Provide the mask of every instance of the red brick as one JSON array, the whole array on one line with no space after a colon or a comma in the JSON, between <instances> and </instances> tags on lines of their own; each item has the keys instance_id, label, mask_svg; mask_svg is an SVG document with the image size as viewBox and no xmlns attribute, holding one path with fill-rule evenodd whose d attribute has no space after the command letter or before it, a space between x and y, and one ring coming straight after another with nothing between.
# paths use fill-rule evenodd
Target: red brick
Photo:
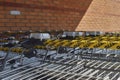
<instances>
[{"instance_id":1,"label":"red brick","mask_svg":"<svg viewBox=\"0 0 120 80\"><path fill-rule=\"evenodd\" d=\"M8 11L15 10L17 8L13 7L5 7L5 10Z\"/></svg>"},{"instance_id":2,"label":"red brick","mask_svg":"<svg viewBox=\"0 0 120 80\"><path fill-rule=\"evenodd\" d=\"M21 30L25 31L23 30L27 31L30 30L30 27L21 27Z\"/></svg>"},{"instance_id":3,"label":"red brick","mask_svg":"<svg viewBox=\"0 0 120 80\"><path fill-rule=\"evenodd\" d=\"M0 27L4 27L5 25L5 23L0 23Z\"/></svg>"},{"instance_id":4,"label":"red brick","mask_svg":"<svg viewBox=\"0 0 120 80\"><path fill-rule=\"evenodd\" d=\"M14 23L6 23L4 24L8 27L15 27L17 25Z\"/></svg>"},{"instance_id":5,"label":"red brick","mask_svg":"<svg viewBox=\"0 0 120 80\"><path fill-rule=\"evenodd\" d=\"M23 15L17 15L16 18L19 19L25 19L25 16Z\"/></svg>"},{"instance_id":6,"label":"red brick","mask_svg":"<svg viewBox=\"0 0 120 80\"><path fill-rule=\"evenodd\" d=\"M21 19L10 19L9 23L10 22L15 23L17 22L21 22Z\"/></svg>"},{"instance_id":7,"label":"red brick","mask_svg":"<svg viewBox=\"0 0 120 80\"><path fill-rule=\"evenodd\" d=\"M0 23L1 22L5 23L11 21L8 19L0 19Z\"/></svg>"},{"instance_id":8,"label":"red brick","mask_svg":"<svg viewBox=\"0 0 120 80\"><path fill-rule=\"evenodd\" d=\"M6 1L4 0L0 0L1 1Z\"/></svg>"},{"instance_id":9,"label":"red brick","mask_svg":"<svg viewBox=\"0 0 120 80\"><path fill-rule=\"evenodd\" d=\"M33 16L29 15L25 17L28 19L36 19L34 18L38 16Z\"/></svg>"},{"instance_id":10,"label":"red brick","mask_svg":"<svg viewBox=\"0 0 120 80\"><path fill-rule=\"evenodd\" d=\"M5 2L15 2L15 0L5 0Z\"/></svg>"},{"instance_id":11,"label":"red brick","mask_svg":"<svg viewBox=\"0 0 120 80\"><path fill-rule=\"evenodd\" d=\"M0 0L2 2L7 2L13 5L6 5L8 6L2 5L0 7L0 21L2 24L0 25L1 27L3 26L5 27L1 29L4 30L7 28L6 30L10 30L8 27L9 26L11 27L11 30L17 30L21 29L22 30L31 30L29 29L36 30L57 30L68 29L68 28L74 30L72 29L76 28L80 21L81 21L82 17L87 9L89 5L91 0L75 0L77 1L71 0ZM10 15L10 11L12 10L18 10L22 13L19 15ZM83 10L84 11L79 11L79 10ZM81 8L85 6L85 8ZM12 27L13 25L13 29ZM85 5L82 5L83 4Z\"/></svg>"},{"instance_id":12,"label":"red brick","mask_svg":"<svg viewBox=\"0 0 120 80\"><path fill-rule=\"evenodd\" d=\"M20 27L11 27L11 30L14 31L19 31L20 29Z\"/></svg>"},{"instance_id":13,"label":"red brick","mask_svg":"<svg viewBox=\"0 0 120 80\"><path fill-rule=\"evenodd\" d=\"M30 23L30 19L21 19L21 21L19 22L24 23Z\"/></svg>"},{"instance_id":14,"label":"red brick","mask_svg":"<svg viewBox=\"0 0 120 80\"><path fill-rule=\"evenodd\" d=\"M5 8L6 7L0 6L0 10L4 10Z\"/></svg>"},{"instance_id":15,"label":"red brick","mask_svg":"<svg viewBox=\"0 0 120 80\"><path fill-rule=\"evenodd\" d=\"M5 10L1 11L0 10L0 14L3 15L9 15L9 11L3 11Z\"/></svg>"},{"instance_id":16,"label":"red brick","mask_svg":"<svg viewBox=\"0 0 120 80\"><path fill-rule=\"evenodd\" d=\"M0 15L0 19L2 19L6 17L4 15Z\"/></svg>"},{"instance_id":17,"label":"red brick","mask_svg":"<svg viewBox=\"0 0 120 80\"><path fill-rule=\"evenodd\" d=\"M25 3L25 0L16 0L16 3Z\"/></svg>"},{"instance_id":18,"label":"red brick","mask_svg":"<svg viewBox=\"0 0 120 80\"><path fill-rule=\"evenodd\" d=\"M0 27L0 31L6 31L10 30L9 27Z\"/></svg>"},{"instance_id":19,"label":"red brick","mask_svg":"<svg viewBox=\"0 0 120 80\"><path fill-rule=\"evenodd\" d=\"M16 26L19 27L25 27L27 25L24 23L16 23Z\"/></svg>"},{"instance_id":20,"label":"red brick","mask_svg":"<svg viewBox=\"0 0 120 80\"><path fill-rule=\"evenodd\" d=\"M10 19L15 19L15 16L13 15L5 15L5 18Z\"/></svg>"}]
</instances>

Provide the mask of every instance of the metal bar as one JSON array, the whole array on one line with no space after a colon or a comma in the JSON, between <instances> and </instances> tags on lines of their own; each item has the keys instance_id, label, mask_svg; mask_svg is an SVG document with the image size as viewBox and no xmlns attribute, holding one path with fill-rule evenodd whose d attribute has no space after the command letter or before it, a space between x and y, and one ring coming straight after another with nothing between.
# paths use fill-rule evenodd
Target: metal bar
<instances>
[{"instance_id":1,"label":"metal bar","mask_svg":"<svg viewBox=\"0 0 120 80\"><path fill-rule=\"evenodd\" d=\"M75 73L80 70L85 68L83 67L81 67L76 70L72 72ZM84 64L84 63L83 62L83 64Z\"/></svg>"},{"instance_id":2,"label":"metal bar","mask_svg":"<svg viewBox=\"0 0 120 80\"><path fill-rule=\"evenodd\" d=\"M81 66L80 68L72 72L75 73L81 69L84 69L84 67L82 65L84 64L84 60L77 64L80 64L78 67ZM80 63L81 63L81 64ZM77 68L77 67L76 67ZM72 71L72 70L71 71Z\"/></svg>"},{"instance_id":3,"label":"metal bar","mask_svg":"<svg viewBox=\"0 0 120 80\"><path fill-rule=\"evenodd\" d=\"M89 79L85 79L88 80L92 77L94 76L93 75L99 72L101 70L95 70L94 72L89 75L90 76L92 76L88 78ZM94 66L97 68L106 62L103 62L97 66Z\"/></svg>"},{"instance_id":4,"label":"metal bar","mask_svg":"<svg viewBox=\"0 0 120 80\"><path fill-rule=\"evenodd\" d=\"M98 72L99 72L99 70L95 70L94 72L89 75L89 76L93 77L92 76Z\"/></svg>"},{"instance_id":5,"label":"metal bar","mask_svg":"<svg viewBox=\"0 0 120 80\"><path fill-rule=\"evenodd\" d=\"M89 67L92 67L102 61L97 61L96 63L92 63L94 64Z\"/></svg>"},{"instance_id":6,"label":"metal bar","mask_svg":"<svg viewBox=\"0 0 120 80\"><path fill-rule=\"evenodd\" d=\"M97 73L99 70L98 70L94 72L89 75L90 76L91 76ZM113 64L113 65L108 68L109 69L113 67L116 63ZM114 72L110 72L110 73L105 76L108 76L112 73ZM91 78L86 79L89 80ZM100 66L100 65L99 64L99 66Z\"/></svg>"},{"instance_id":7,"label":"metal bar","mask_svg":"<svg viewBox=\"0 0 120 80\"><path fill-rule=\"evenodd\" d=\"M48 74L38 79L38 80L42 79L51 75L55 75L53 74L57 75L55 73L57 72L53 72L53 73Z\"/></svg>"},{"instance_id":8,"label":"metal bar","mask_svg":"<svg viewBox=\"0 0 120 80\"><path fill-rule=\"evenodd\" d=\"M79 68L79 67L81 64L78 66L77 66L71 70L68 70L68 72L74 70L76 67L76 69ZM58 80L66 76L66 75L62 77L58 79ZM82 61L84 60L80 61L80 63L84 62ZM73 71L72 73L74 73ZM67 75L68 75L68 74L67 73Z\"/></svg>"},{"instance_id":9,"label":"metal bar","mask_svg":"<svg viewBox=\"0 0 120 80\"><path fill-rule=\"evenodd\" d=\"M50 79L51 79L59 75L69 68L70 67L67 68L62 71L60 71L62 72L56 75L51 77ZM57 69L57 71L58 71L58 70Z\"/></svg>"},{"instance_id":10,"label":"metal bar","mask_svg":"<svg viewBox=\"0 0 120 80\"><path fill-rule=\"evenodd\" d=\"M83 75L76 79L77 80L81 80L81 78L86 76L89 77L85 80L89 80L91 78L97 78L93 76L87 75ZM96 77L98 78L99 78L101 77ZM97 71L96 72L97 74Z\"/></svg>"},{"instance_id":11,"label":"metal bar","mask_svg":"<svg viewBox=\"0 0 120 80\"><path fill-rule=\"evenodd\" d=\"M57 80L59 80L67 76L68 75L70 74L66 74L63 76L58 78ZM49 79L47 80L49 80L53 79L51 78ZM58 74L57 76L59 76ZM61 74L62 74L62 73L61 72Z\"/></svg>"},{"instance_id":12,"label":"metal bar","mask_svg":"<svg viewBox=\"0 0 120 80\"><path fill-rule=\"evenodd\" d=\"M88 76L92 76L98 72L100 71L98 70L94 70L96 71L92 73ZM94 66L97 68L106 62L103 62L97 66Z\"/></svg>"},{"instance_id":13,"label":"metal bar","mask_svg":"<svg viewBox=\"0 0 120 80\"><path fill-rule=\"evenodd\" d=\"M113 70L117 70L120 66L120 65L118 66Z\"/></svg>"},{"instance_id":14,"label":"metal bar","mask_svg":"<svg viewBox=\"0 0 120 80\"><path fill-rule=\"evenodd\" d=\"M41 70L39 68L34 70L27 72L27 74L26 73L22 75L17 76L12 79L15 79L24 76L24 75L27 75L27 76L24 77L22 79L26 78L32 75L34 75L33 72L36 72L35 74L37 73L36 71L38 71ZM53 64L51 64L45 67L47 67ZM32 74L30 74L31 72ZM28 73L29 75L27 75ZM40 71L41 72L41 71Z\"/></svg>"},{"instance_id":15,"label":"metal bar","mask_svg":"<svg viewBox=\"0 0 120 80\"><path fill-rule=\"evenodd\" d=\"M79 68L80 69L79 67L80 65L73 68L73 69L66 71L69 72L75 69ZM74 73L74 71L72 73ZM83 61L80 61L83 62ZM81 65L82 65L82 64ZM61 79L61 78L60 79Z\"/></svg>"},{"instance_id":16,"label":"metal bar","mask_svg":"<svg viewBox=\"0 0 120 80\"><path fill-rule=\"evenodd\" d=\"M85 69L83 70L79 73L77 74L81 74L88 70L89 69Z\"/></svg>"},{"instance_id":17,"label":"metal bar","mask_svg":"<svg viewBox=\"0 0 120 80\"><path fill-rule=\"evenodd\" d=\"M4 78L4 80L8 80L18 75L23 74L26 72L36 68L36 67L32 67L32 68L25 70L13 75L6 78ZM37 67L40 67L48 64L46 63L38 66Z\"/></svg>"},{"instance_id":18,"label":"metal bar","mask_svg":"<svg viewBox=\"0 0 120 80\"><path fill-rule=\"evenodd\" d=\"M108 76L114 72L109 72L111 73L109 73L104 77Z\"/></svg>"},{"instance_id":19,"label":"metal bar","mask_svg":"<svg viewBox=\"0 0 120 80\"><path fill-rule=\"evenodd\" d=\"M52 78L56 77L57 76L61 74L59 74L53 77ZM63 72L69 68L65 69L62 71ZM69 69L68 73L70 71ZM82 60L81 62L83 62Z\"/></svg>"},{"instance_id":20,"label":"metal bar","mask_svg":"<svg viewBox=\"0 0 120 80\"><path fill-rule=\"evenodd\" d=\"M111 79L111 80L115 80L113 79L118 75L119 75L120 72L116 73Z\"/></svg>"},{"instance_id":21,"label":"metal bar","mask_svg":"<svg viewBox=\"0 0 120 80\"><path fill-rule=\"evenodd\" d=\"M70 60L64 63L67 64L75 60L76 59L71 59L73 60Z\"/></svg>"},{"instance_id":22,"label":"metal bar","mask_svg":"<svg viewBox=\"0 0 120 80\"><path fill-rule=\"evenodd\" d=\"M48 79L49 80L58 76L62 74L62 72L60 72L60 73L53 76Z\"/></svg>"},{"instance_id":23,"label":"metal bar","mask_svg":"<svg viewBox=\"0 0 120 80\"><path fill-rule=\"evenodd\" d=\"M37 72L41 74L38 74L35 78L35 76L32 77L33 79L38 77L44 74L51 73L51 71L49 70L46 71L45 69L43 73ZM30 79L25 79L28 80L32 80Z\"/></svg>"},{"instance_id":24,"label":"metal bar","mask_svg":"<svg viewBox=\"0 0 120 80\"><path fill-rule=\"evenodd\" d=\"M40 76L42 74L38 75L37 75L30 78L27 80L31 80L35 78ZM66 66L63 66L58 69L61 69L65 67ZM52 70L52 69L51 68L51 70Z\"/></svg>"},{"instance_id":25,"label":"metal bar","mask_svg":"<svg viewBox=\"0 0 120 80\"><path fill-rule=\"evenodd\" d=\"M18 76L11 79L15 80L19 78L22 80L27 78L28 77L32 76L33 75L37 74L37 72L34 74L33 74L35 70L34 71L26 73L27 74L23 74L20 76ZM40 70L39 73L43 72L45 70ZM30 73L31 73L31 74L30 75ZM23 78L20 78L21 77Z\"/></svg>"},{"instance_id":26,"label":"metal bar","mask_svg":"<svg viewBox=\"0 0 120 80\"><path fill-rule=\"evenodd\" d=\"M41 73L40 75L36 75L25 80L31 80L40 76L41 75L42 75ZM43 70L45 71L44 68ZM49 71L48 70L48 72L49 72ZM39 72L38 71L38 73L39 73ZM44 74L45 74L45 73L44 72Z\"/></svg>"},{"instance_id":27,"label":"metal bar","mask_svg":"<svg viewBox=\"0 0 120 80\"><path fill-rule=\"evenodd\" d=\"M102 67L103 68L104 68L112 62L108 62L107 64Z\"/></svg>"},{"instance_id":28,"label":"metal bar","mask_svg":"<svg viewBox=\"0 0 120 80\"><path fill-rule=\"evenodd\" d=\"M79 80L83 77L85 76L80 76L80 77L75 80Z\"/></svg>"},{"instance_id":29,"label":"metal bar","mask_svg":"<svg viewBox=\"0 0 120 80\"><path fill-rule=\"evenodd\" d=\"M67 80L71 79L77 75L74 75L66 79Z\"/></svg>"},{"instance_id":30,"label":"metal bar","mask_svg":"<svg viewBox=\"0 0 120 80\"><path fill-rule=\"evenodd\" d=\"M83 65L84 63L81 63L79 66L76 66L76 67L70 70L69 70L71 72L72 71L73 73L75 73L82 68L81 67L83 68L81 65ZM77 70L75 70L76 68ZM81 66L81 67L80 67Z\"/></svg>"},{"instance_id":31,"label":"metal bar","mask_svg":"<svg viewBox=\"0 0 120 80\"><path fill-rule=\"evenodd\" d=\"M98 75L98 77L105 73L107 71L103 71L102 73ZM103 68L110 64L112 62L109 62L109 63L102 67ZM112 66L108 67L108 68L112 68L110 67Z\"/></svg>"},{"instance_id":32,"label":"metal bar","mask_svg":"<svg viewBox=\"0 0 120 80\"><path fill-rule=\"evenodd\" d=\"M63 72L68 69L72 67L71 66L69 67L68 67L62 70L61 72ZM39 79L41 79L49 75L49 74L43 77ZM56 69L51 69L54 70ZM55 73L55 72L54 71L54 73Z\"/></svg>"},{"instance_id":33,"label":"metal bar","mask_svg":"<svg viewBox=\"0 0 120 80\"><path fill-rule=\"evenodd\" d=\"M78 60L74 60L76 61L70 62L70 64L75 64L73 63L78 62Z\"/></svg>"},{"instance_id":34,"label":"metal bar","mask_svg":"<svg viewBox=\"0 0 120 80\"><path fill-rule=\"evenodd\" d=\"M4 71L0 72L0 76L3 75L8 74L12 72L26 67L30 65L31 64L29 64L15 69L14 70ZM32 64L34 64L33 62Z\"/></svg>"},{"instance_id":35,"label":"metal bar","mask_svg":"<svg viewBox=\"0 0 120 80\"><path fill-rule=\"evenodd\" d=\"M52 70L62 67L62 65L58 65L60 66L57 66L53 68L52 69ZM38 72L36 73L35 74L40 73ZM29 76L31 76L34 74L31 75Z\"/></svg>"},{"instance_id":36,"label":"metal bar","mask_svg":"<svg viewBox=\"0 0 120 80\"><path fill-rule=\"evenodd\" d=\"M86 66L90 65L91 64L97 60L92 60L92 61L87 63Z\"/></svg>"},{"instance_id":37,"label":"metal bar","mask_svg":"<svg viewBox=\"0 0 120 80\"><path fill-rule=\"evenodd\" d=\"M81 64L84 60L82 60L78 62L77 65Z\"/></svg>"},{"instance_id":38,"label":"metal bar","mask_svg":"<svg viewBox=\"0 0 120 80\"><path fill-rule=\"evenodd\" d=\"M94 66L97 68L104 64L105 63L107 62L103 62L97 66Z\"/></svg>"},{"instance_id":39,"label":"metal bar","mask_svg":"<svg viewBox=\"0 0 120 80\"><path fill-rule=\"evenodd\" d=\"M89 70L82 74L82 75L86 75L92 71L94 70L92 69Z\"/></svg>"},{"instance_id":40,"label":"metal bar","mask_svg":"<svg viewBox=\"0 0 120 80\"><path fill-rule=\"evenodd\" d=\"M117 64L117 62L115 63L108 68L109 69L113 67L113 66Z\"/></svg>"}]
</instances>

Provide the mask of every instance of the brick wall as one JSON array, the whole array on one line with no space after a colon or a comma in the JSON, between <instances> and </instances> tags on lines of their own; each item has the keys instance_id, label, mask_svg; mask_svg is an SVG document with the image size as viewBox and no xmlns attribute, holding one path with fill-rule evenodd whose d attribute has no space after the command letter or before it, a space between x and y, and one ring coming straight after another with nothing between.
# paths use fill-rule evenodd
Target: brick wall
<instances>
[{"instance_id":1,"label":"brick wall","mask_svg":"<svg viewBox=\"0 0 120 80\"><path fill-rule=\"evenodd\" d=\"M54 30L65 30L74 31L77 26L80 22L83 16L92 0L0 0L0 31L4 31L9 30L11 31L26 30L40 31L47 30L49 31ZM10 12L12 10L17 10L21 12L21 15L11 15Z\"/></svg>"},{"instance_id":2,"label":"brick wall","mask_svg":"<svg viewBox=\"0 0 120 80\"><path fill-rule=\"evenodd\" d=\"M86 12L86 13L82 19L81 22L76 29L76 31L96 31L111 32L120 32L120 9L119 11L120 7L120 0L93 0L91 4Z\"/></svg>"}]
</instances>

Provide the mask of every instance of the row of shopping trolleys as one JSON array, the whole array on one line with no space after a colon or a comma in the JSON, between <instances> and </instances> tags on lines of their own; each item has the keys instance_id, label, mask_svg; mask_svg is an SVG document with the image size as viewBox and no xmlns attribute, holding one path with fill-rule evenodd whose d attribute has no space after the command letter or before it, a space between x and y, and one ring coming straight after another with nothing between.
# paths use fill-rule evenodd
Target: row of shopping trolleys
<instances>
[{"instance_id":1,"label":"row of shopping trolleys","mask_svg":"<svg viewBox=\"0 0 120 80\"><path fill-rule=\"evenodd\" d=\"M0 79L3 80L119 80L120 78L120 62L112 62L96 60L80 59L81 60L75 59L59 59L61 60L53 61L47 61L47 60L43 62L40 61L28 64L12 70L8 70L0 72Z\"/></svg>"}]
</instances>

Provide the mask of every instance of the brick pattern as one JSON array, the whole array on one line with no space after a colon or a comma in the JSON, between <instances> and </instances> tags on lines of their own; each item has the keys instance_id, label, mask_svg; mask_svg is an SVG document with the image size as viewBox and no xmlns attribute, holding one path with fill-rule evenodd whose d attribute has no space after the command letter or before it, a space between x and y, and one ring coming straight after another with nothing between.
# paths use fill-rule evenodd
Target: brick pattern
<instances>
[{"instance_id":1,"label":"brick pattern","mask_svg":"<svg viewBox=\"0 0 120 80\"><path fill-rule=\"evenodd\" d=\"M90 5L90 6L86 12L86 13L82 19L81 22L76 29L76 31L96 31L111 32L120 32L120 9L119 11L120 7L120 1L118 0L93 0L91 4Z\"/></svg>"},{"instance_id":2,"label":"brick pattern","mask_svg":"<svg viewBox=\"0 0 120 80\"><path fill-rule=\"evenodd\" d=\"M46 31L57 30L57 31L61 30L65 30L74 31L76 27L77 27L81 20L88 7L92 0L75 0L77 1L71 0L0 0L0 31L4 31L8 30L12 31L25 30L42 31ZM21 12L21 15L11 15L10 12L12 10L17 10Z\"/></svg>"}]
</instances>

